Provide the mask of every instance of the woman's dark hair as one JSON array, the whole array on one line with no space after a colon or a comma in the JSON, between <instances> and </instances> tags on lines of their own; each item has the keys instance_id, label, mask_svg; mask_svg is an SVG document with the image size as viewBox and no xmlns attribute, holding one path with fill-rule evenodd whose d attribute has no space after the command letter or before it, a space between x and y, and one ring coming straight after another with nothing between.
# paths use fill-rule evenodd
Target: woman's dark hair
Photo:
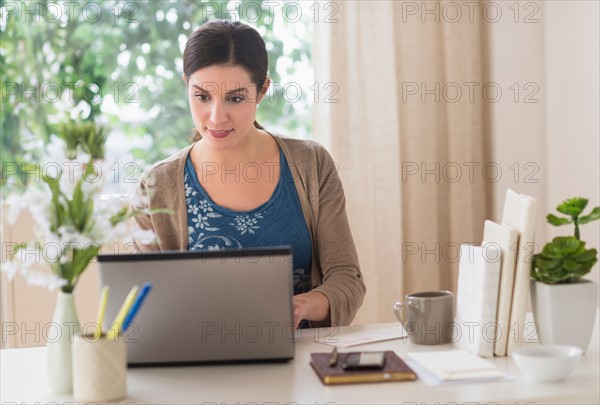
<instances>
[{"instance_id":1,"label":"woman's dark hair","mask_svg":"<svg viewBox=\"0 0 600 405\"><path fill-rule=\"evenodd\" d=\"M193 32L187 41L183 55L183 72L188 79L197 70L215 65L221 65L240 66L247 70L250 75L252 82L257 88L257 95L261 90L267 77L268 65L268 57L265 44L259 33L251 27L238 21L218 20L213 20L205 23ZM193 135L193 142L202 138L200 134L196 129ZM265 129L255 121L254 126L259 129Z\"/></svg>"}]
</instances>

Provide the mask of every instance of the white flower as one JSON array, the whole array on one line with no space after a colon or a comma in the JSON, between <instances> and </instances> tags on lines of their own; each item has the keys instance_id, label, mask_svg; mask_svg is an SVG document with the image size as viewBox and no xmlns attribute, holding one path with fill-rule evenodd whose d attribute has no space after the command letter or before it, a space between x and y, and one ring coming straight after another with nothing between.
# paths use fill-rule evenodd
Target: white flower
<instances>
[{"instance_id":1,"label":"white flower","mask_svg":"<svg viewBox=\"0 0 600 405\"><path fill-rule=\"evenodd\" d=\"M141 195L136 193L132 195L131 200L131 206L137 209L141 209L145 208L149 206L149 201L147 197L148 196Z\"/></svg>"},{"instance_id":2,"label":"white flower","mask_svg":"<svg viewBox=\"0 0 600 405\"><path fill-rule=\"evenodd\" d=\"M57 233L59 236L59 241L60 245L65 247L70 246L80 249L94 242L88 235L83 234L79 232L71 226L62 226L58 228Z\"/></svg>"},{"instance_id":3,"label":"white flower","mask_svg":"<svg viewBox=\"0 0 600 405\"><path fill-rule=\"evenodd\" d=\"M94 213L95 217L93 229L90 236L95 241L101 245L109 244L126 238L129 232L128 231L127 225L124 221L113 226L110 220L110 215L99 213Z\"/></svg>"},{"instance_id":4,"label":"white flower","mask_svg":"<svg viewBox=\"0 0 600 405\"><path fill-rule=\"evenodd\" d=\"M28 271L30 267L38 263L42 262L40 253L35 244L30 243L23 248L19 248L14 254L10 254L7 261L2 264L2 271L6 273L9 279L12 280L17 272L24 273Z\"/></svg>"},{"instance_id":5,"label":"white flower","mask_svg":"<svg viewBox=\"0 0 600 405\"><path fill-rule=\"evenodd\" d=\"M77 183L81 180L82 176L82 168L77 166L77 162L68 162L76 164L75 166L65 165L60 173L59 183L59 187L62 192L67 196L72 196L76 187ZM51 176L56 178L56 175Z\"/></svg>"},{"instance_id":6,"label":"white flower","mask_svg":"<svg viewBox=\"0 0 600 405\"><path fill-rule=\"evenodd\" d=\"M28 243L25 248L21 248L13 257L21 264L22 268L28 268L34 265L42 262L41 252L40 254L41 247L39 243Z\"/></svg>"},{"instance_id":7,"label":"white flower","mask_svg":"<svg viewBox=\"0 0 600 405\"><path fill-rule=\"evenodd\" d=\"M49 142L46 146L45 152L47 161L59 162L63 162L67 160L65 153L65 144L63 140L56 136L52 135Z\"/></svg>"},{"instance_id":8,"label":"white flower","mask_svg":"<svg viewBox=\"0 0 600 405\"><path fill-rule=\"evenodd\" d=\"M104 243L109 243L120 240L125 239L129 232L126 222L120 222L112 227L110 232L105 233Z\"/></svg>"},{"instance_id":9,"label":"white flower","mask_svg":"<svg viewBox=\"0 0 600 405\"><path fill-rule=\"evenodd\" d=\"M63 171L63 169L58 162L46 162L40 167L41 173L49 178L54 179L58 179L62 177Z\"/></svg>"},{"instance_id":10,"label":"white flower","mask_svg":"<svg viewBox=\"0 0 600 405\"><path fill-rule=\"evenodd\" d=\"M14 224L17 218L20 214L27 206L27 202L23 195L15 194L13 193L7 197L6 201L8 205L8 222L12 225Z\"/></svg>"},{"instance_id":11,"label":"white flower","mask_svg":"<svg viewBox=\"0 0 600 405\"><path fill-rule=\"evenodd\" d=\"M66 280L51 274L46 273L38 270L25 269L20 272L24 277L29 285L39 286L46 287L50 290L61 287L67 284Z\"/></svg>"},{"instance_id":12,"label":"white flower","mask_svg":"<svg viewBox=\"0 0 600 405\"><path fill-rule=\"evenodd\" d=\"M46 242L43 248L44 258L49 263L54 263L59 262L64 263L63 259L67 256L64 253L64 246L58 242Z\"/></svg>"},{"instance_id":13,"label":"white flower","mask_svg":"<svg viewBox=\"0 0 600 405\"><path fill-rule=\"evenodd\" d=\"M49 185L40 177L35 177L22 194L11 194L7 200L9 204L8 219L13 223L23 209L28 210L31 214L37 241L16 252L10 261L2 264L2 270L12 280L17 272L24 276L29 284L45 286L51 289L68 285L75 281L69 275L61 274L61 265L83 258L74 258L72 249L84 249L94 246L98 247L127 240L132 234L124 220L113 226L111 218L127 209L129 205L133 187L137 186L137 179L131 179L132 168L143 169L141 164L134 165L130 154L120 153L118 159L128 159L126 165L109 157L110 149L106 149L106 160L94 162L95 174L86 175L85 168L90 163L90 156L79 151L75 159L67 159L65 154L66 146L63 140L53 135L45 149L45 155L39 164L40 172L49 177L58 179L58 186L61 194L57 199L63 214L56 219L56 205ZM75 187L80 181L84 202L93 202L93 212L81 212L89 205L79 205L75 211L81 211L73 215L67 205L72 203ZM142 244L148 244L157 240L152 230L135 230L133 237ZM58 274L50 274L37 269L40 263L54 264L53 270ZM141 197L138 202L143 207L149 206L147 198ZM78 223L82 215L89 216L89 220L82 224ZM52 230L52 224L59 224L58 229ZM83 224L83 231L77 230Z\"/></svg>"},{"instance_id":14,"label":"white flower","mask_svg":"<svg viewBox=\"0 0 600 405\"><path fill-rule=\"evenodd\" d=\"M133 232L133 237L135 241L143 245L154 243L156 242L156 236L153 230L146 230L136 227L135 228Z\"/></svg>"},{"instance_id":15,"label":"white flower","mask_svg":"<svg viewBox=\"0 0 600 405\"><path fill-rule=\"evenodd\" d=\"M44 144L43 140L37 137L23 137L22 135L22 141L21 145L22 145L24 151L29 153L41 150L44 148Z\"/></svg>"},{"instance_id":16,"label":"white flower","mask_svg":"<svg viewBox=\"0 0 600 405\"><path fill-rule=\"evenodd\" d=\"M2 267L2 271L6 273L9 281L13 280L14 276L20 269L20 267L18 263L14 260L8 260L7 262L3 263Z\"/></svg>"},{"instance_id":17,"label":"white flower","mask_svg":"<svg viewBox=\"0 0 600 405\"><path fill-rule=\"evenodd\" d=\"M31 186L23 195L23 199L27 205L27 209L31 214L38 226L38 228L49 229L50 227L49 212L52 196L46 185L41 187L37 186Z\"/></svg>"}]
</instances>

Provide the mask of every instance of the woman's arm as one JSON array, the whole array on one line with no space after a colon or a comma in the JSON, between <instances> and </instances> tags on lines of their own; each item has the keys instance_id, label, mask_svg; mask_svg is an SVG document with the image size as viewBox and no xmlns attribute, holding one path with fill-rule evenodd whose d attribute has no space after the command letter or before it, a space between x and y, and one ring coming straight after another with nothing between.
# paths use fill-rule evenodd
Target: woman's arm
<instances>
[{"instance_id":1,"label":"woman's arm","mask_svg":"<svg viewBox=\"0 0 600 405\"><path fill-rule=\"evenodd\" d=\"M136 252L145 252L169 250L181 250L178 244L179 240L183 238L187 239L187 234L179 237L178 217L176 213L178 199L169 196L177 196L177 181L173 181L171 176L167 177L168 181L164 181L156 171L149 170L142 175L132 198L130 207L133 212L138 211L138 215L134 216L131 223L134 248Z\"/></svg>"},{"instance_id":2,"label":"woman's arm","mask_svg":"<svg viewBox=\"0 0 600 405\"><path fill-rule=\"evenodd\" d=\"M311 292L322 294L328 302L329 310L328 316L324 317L307 318L313 327L328 326L342 326L350 324L363 301L366 290L360 269L358 257L348 221L345 204L345 197L341 181L338 174L338 169L330 155L322 146L317 161L318 203L318 212L315 233L316 256L322 283ZM319 300L314 303L318 307L323 302ZM318 312L321 316L324 312Z\"/></svg>"},{"instance_id":3,"label":"woman's arm","mask_svg":"<svg viewBox=\"0 0 600 405\"><path fill-rule=\"evenodd\" d=\"M330 316L330 307L328 299L324 294L310 290L310 292L299 294L293 297L294 314L294 323L296 328L303 319L314 321L327 322Z\"/></svg>"}]
</instances>

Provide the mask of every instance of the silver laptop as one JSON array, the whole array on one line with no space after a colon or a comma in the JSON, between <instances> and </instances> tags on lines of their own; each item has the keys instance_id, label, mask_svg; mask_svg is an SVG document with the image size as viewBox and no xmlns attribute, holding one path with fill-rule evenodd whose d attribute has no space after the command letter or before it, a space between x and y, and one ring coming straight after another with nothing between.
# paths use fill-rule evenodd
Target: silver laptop
<instances>
[{"instance_id":1,"label":"silver laptop","mask_svg":"<svg viewBox=\"0 0 600 405\"><path fill-rule=\"evenodd\" d=\"M293 308L292 253L290 247L198 252L166 252L120 255L98 255L101 285L109 285L110 290L105 319L105 332L112 323L132 286L150 282L153 286L132 324L121 336L126 341L128 365L135 366L179 365L188 364L261 361L283 361L293 359L296 334L293 323Z\"/></svg>"}]
</instances>

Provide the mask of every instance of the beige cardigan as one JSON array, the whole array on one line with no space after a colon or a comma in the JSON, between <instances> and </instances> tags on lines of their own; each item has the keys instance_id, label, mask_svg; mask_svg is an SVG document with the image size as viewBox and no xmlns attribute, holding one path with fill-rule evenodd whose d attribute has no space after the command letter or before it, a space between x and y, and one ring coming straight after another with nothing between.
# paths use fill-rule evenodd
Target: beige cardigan
<instances>
[{"instance_id":1,"label":"beige cardigan","mask_svg":"<svg viewBox=\"0 0 600 405\"><path fill-rule=\"evenodd\" d=\"M359 265L357 254L347 218L343 188L337 172L337 168L330 155L323 147L314 141L300 140L273 135L286 157L292 174L312 243L311 281L313 289L325 295L330 303L330 320L323 322L311 322L311 326L342 326L350 324L362 302L366 291ZM184 184L184 168L187 157L193 144L166 159L156 164L142 175L133 204L134 208L171 209L175 215L159 213L134 217L133 225L142 229L153 229L157 238L157 244L143 245L134 241L137 251L168 250L188 250L188 231Z\"/></svg>"}]
</instances>

